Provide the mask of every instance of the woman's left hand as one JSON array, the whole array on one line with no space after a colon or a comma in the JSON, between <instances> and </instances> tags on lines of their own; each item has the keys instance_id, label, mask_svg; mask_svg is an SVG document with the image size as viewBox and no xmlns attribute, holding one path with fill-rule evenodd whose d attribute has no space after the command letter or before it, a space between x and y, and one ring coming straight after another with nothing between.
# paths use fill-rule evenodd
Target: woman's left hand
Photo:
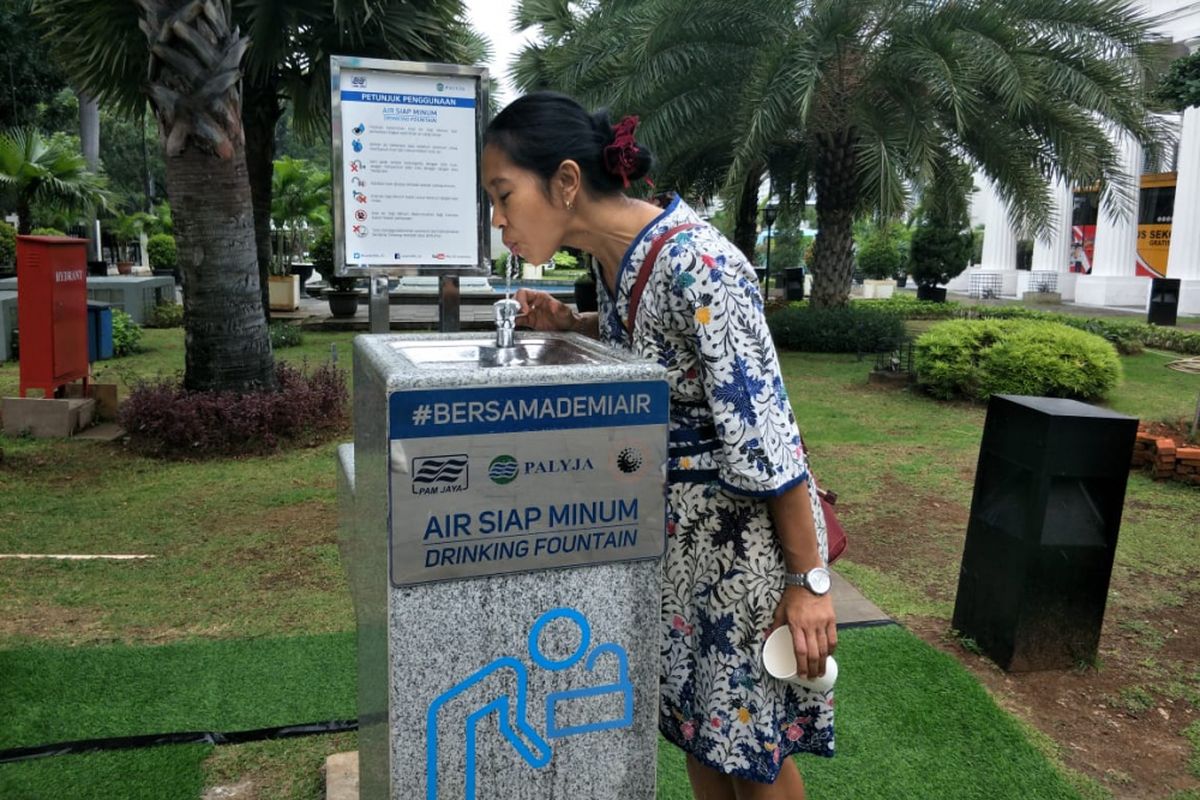
<instances>
[{"instance_id":1,"label":"woman's left hand","mask_svg":"<svg viewBox=\"0 0 1200 800\"><path fill-rule=\"evenodd\" d=\"M809 680L824 676L827 656L834 654L837 644L836 618L830 593L818 597L803 587L786 586L779 604L775 612L772 630L786 623L791 631L796 657L798 675L807 675Z\"/></svg>"}]
</instances>

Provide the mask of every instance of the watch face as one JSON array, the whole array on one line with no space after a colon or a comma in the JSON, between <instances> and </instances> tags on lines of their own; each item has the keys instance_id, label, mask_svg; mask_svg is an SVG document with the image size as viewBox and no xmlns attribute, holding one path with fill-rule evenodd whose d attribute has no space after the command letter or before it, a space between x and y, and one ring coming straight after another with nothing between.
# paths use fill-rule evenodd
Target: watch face
<instances>
[{"instance_id":1,"label":"watch face","mask_svg":"<svg viewBox=\"0 0 1200 800\"><path fill-rule=\"evenodd\" d=\"M823 568L816 568L807 572L807 581L812 591L817 594L824 594L828 592L831 586L831 580L828 571Z\"/></svg>"}]
</instances>

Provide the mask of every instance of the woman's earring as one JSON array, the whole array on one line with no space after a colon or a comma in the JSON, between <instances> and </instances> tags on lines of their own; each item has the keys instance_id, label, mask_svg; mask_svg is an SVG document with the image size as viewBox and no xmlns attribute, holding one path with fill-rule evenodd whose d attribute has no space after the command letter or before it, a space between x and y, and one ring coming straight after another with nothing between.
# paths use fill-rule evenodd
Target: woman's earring
<instances>
[{"instance_id":1,"label":"woman's earring","mask_svg":"<svg viewBox=\"0 0 1200 800\"><path fill-rule=\"evenodd\" d=\"M574 204L572 200L567 200L565 204L566 208L569 212L574 212Z\"/></svg>"}]
</instances>

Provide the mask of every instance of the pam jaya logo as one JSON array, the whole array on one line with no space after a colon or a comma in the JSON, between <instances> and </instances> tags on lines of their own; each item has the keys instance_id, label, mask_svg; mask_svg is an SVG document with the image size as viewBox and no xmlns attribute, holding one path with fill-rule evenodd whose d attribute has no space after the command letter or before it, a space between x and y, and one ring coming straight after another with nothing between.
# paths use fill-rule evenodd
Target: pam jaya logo
<instances>
[{"instance_id":1,"label":"pam jaya logo","mask_svg":"<svg viewBox=\"0 0 1200 800\"><path fill-rule=\"evenodd\" d=\"M518 473L518 463L515 457L508 455L500 455L493 459L490 464L488 470L489 478L494 482L501 485L511 483L516 477Z\"/></svg>"}]
</instances>

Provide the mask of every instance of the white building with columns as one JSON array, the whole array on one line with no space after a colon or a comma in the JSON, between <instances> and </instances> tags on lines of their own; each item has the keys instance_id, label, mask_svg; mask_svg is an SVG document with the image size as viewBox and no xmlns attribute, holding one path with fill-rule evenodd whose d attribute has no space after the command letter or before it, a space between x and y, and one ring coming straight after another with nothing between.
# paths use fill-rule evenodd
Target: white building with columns
<instances>
[{"instance_id":1,"label":"white building with columns","mask_svg":"<svg viewBox=\"0 0 1200 800\"><path fill-rule=\"evenodd\" d=\"M1054 209L1048 235L1035 241L1031 270L1017 271L1017 235L1007 208L984 176L976 175L978 190L972 202L972 222L981 221L985 225L982 261L950 284L949 289L985 296L995 294L1019 297L1052 283L1065 300L1084 305L1146 308L1152 279L1138 269L1138 217L1136 204L1122 214L1102 202L1095 225L1094 247L1090 275L1071 271L1071 262L1080 255L1072 252L1072 190L1064 182L1054 186ZM1177 158L1165 167L1176 172L1175 199L1165 277L1181 280L1179 314L1200 314L1200 108L1192 106L1170 120L1177 126L1178 145ZM1163 18L1156 32L1179 46L1180 55L1200 49L1200 4L1193 0L1142 0L1140 5L1149 13ZM1141 146L1124 135L1118 143L1122 164L1136 187L1140 182L1143 164Z\"/></svg>"}]
</instances>

